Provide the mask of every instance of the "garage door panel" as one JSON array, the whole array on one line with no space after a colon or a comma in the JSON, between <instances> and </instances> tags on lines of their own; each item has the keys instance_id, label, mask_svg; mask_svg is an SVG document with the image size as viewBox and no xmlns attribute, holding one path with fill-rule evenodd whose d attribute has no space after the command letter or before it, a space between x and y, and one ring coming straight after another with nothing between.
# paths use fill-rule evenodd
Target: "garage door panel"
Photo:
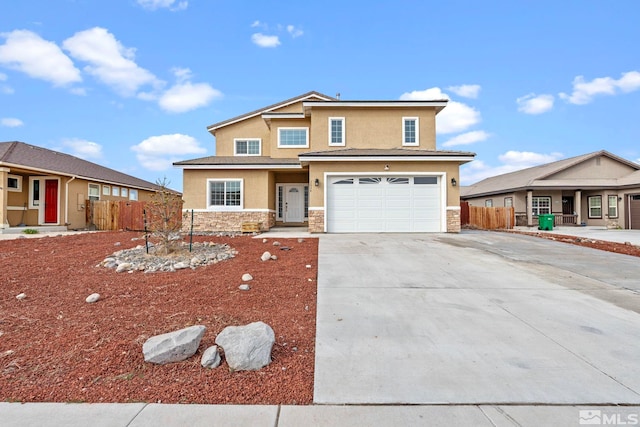
<instances>
[{"instance_id":1,"label":"garage door panel","mask_svg":"<svg viewBox=\"0 0 640 427\"><path fill-rule=\"evenodd\" d=\"M342 176L329 179L326 210L327 220L327 231L333 232L441 232L441 202L439 178L435 176L419 179L420 184L414 184L414 177L354 177ZM353 184L333 184L337 181L344 182L353 182Z\"/></svg>"}]
</instances>

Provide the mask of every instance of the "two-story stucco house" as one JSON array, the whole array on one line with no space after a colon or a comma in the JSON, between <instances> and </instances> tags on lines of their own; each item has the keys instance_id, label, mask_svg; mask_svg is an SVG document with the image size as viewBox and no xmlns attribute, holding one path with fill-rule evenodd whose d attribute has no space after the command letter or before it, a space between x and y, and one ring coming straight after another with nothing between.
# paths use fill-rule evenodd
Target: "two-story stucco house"
<instances>
[{"instance_id":1,"label":"two-story stucco house","mask_svg":"<svg viewBox=\"0 0 640 427\"><path fill-rule=\"evenodd\" d=\"M310 92L209 126L208 130L216 139L216 156L177 162L173 164L183 169L183 188L184 210L194 211L194 229L203 231L222 230L229 231L240 230L244 222L260 223L263 231L275 226L308 225L310 232L454 232L460 231L459 208L459 166L474 159L475 153L436 150L436 116L447 104L446 100L420 101L349 101L336 99L316 92Z\"/></svg>"}]
</instances>

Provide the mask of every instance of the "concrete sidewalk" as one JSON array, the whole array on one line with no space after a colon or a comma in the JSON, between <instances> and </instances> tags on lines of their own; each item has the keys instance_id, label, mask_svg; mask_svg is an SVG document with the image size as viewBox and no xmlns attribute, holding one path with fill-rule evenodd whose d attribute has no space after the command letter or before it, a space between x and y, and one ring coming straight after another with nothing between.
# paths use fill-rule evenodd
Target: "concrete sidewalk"
<instances>
[{"instance_id":1,"label":"concrete sidewalk","mask_svg":"<svg viewBox=\"0 0 640 427\"><path fill-rule=\"evenodd\" d=\"M430 405L396 406L269 406L209 405L173 405L134 403L126 404L104 404L0 403L0 424L4 427L45 426L87 427L174 427L181 426L198 427L221 426L293 427L306 426L332 427L349 426L443 426L504 427L577 426L581 424L637 425L640 415L640 406L532 406L510 405L469 405L447 406Z\"/></svg>"},{"instance_id":2,"label":"concrete sidewalk","mask_svg":"<svg viewBox=\"0 0 640 427\"><path fill-rule=\"evenodd\" d=\"M516 226L515 230L534 234L537 233L560 234L619 243L629 243L640 247L640 230L608 229L604 227L588 226L583 227L573 226L558 226L551 230L538 230L537 227L532 227Z\"/></svg>"}]
</instances>

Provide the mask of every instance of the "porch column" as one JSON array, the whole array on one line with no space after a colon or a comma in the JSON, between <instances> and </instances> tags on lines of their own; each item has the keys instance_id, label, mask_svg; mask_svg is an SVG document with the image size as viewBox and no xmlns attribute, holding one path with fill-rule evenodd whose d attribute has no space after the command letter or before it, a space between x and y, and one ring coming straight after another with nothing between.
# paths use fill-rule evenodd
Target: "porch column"
<instances>
[{"instance_id":1,"label":"porch column","mask_svg":"<svg viewBox=\"0 0 640 427\"><path fill-rule=\"evenodd\" d=\"M527 202L526 200L527 205L526 209L527 217L527 225L530 227L534 226L533 225L533 215L532 210L533 212L532 205L532 191L527 191Z\"/></svg>"},{"instance_id":2,"label":"porch column","mask_svg":"<svg viewBox=\"0 0 640 427\"><path fill-rule=\"evenodd\" d=\"M8 173L11 171L8 168L0 167L0 229L3 228L8 227L7 218L7 205L8 193L7 189L8 181Z\"/></svg>"},{"instance_id":3,"label":"porch column","mask_svg":"<svg viewBox=\"0 0 640 427\"><path fill-rule=\"evenodd\" d=\"M574 201L575 211L577 215L576 220L576 225L580 225L582 223L581 216L581 192L580 190L576 190L574 196Z\"/></svg>"}]
</instances>

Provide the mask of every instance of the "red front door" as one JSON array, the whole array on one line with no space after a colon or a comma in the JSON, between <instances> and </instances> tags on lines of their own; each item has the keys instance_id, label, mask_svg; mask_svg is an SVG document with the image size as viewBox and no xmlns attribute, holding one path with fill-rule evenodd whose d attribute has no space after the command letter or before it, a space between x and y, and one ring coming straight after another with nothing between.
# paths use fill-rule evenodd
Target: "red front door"
<instances>
[{"instance_id":1,"label":"red front door","mask_svg":"<svg viewBox=\"0 0 640 427\"><path fill-rule=\"evenodd\" d=\"M44 223L58 223L58 180L45 180L45 202Z\"/></svg>"}]
</instances>

